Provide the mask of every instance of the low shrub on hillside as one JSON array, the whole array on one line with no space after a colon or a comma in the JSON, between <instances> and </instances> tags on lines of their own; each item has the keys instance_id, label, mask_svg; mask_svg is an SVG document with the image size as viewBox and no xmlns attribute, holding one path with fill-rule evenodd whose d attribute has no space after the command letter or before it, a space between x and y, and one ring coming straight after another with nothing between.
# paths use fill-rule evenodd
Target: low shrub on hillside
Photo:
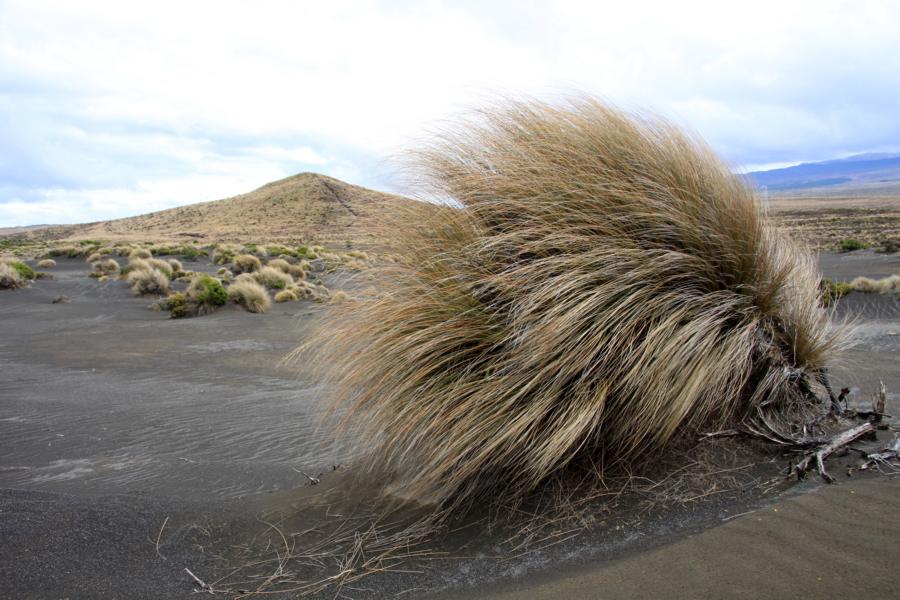
<instances>
[{"instance_id":1,"label":"low shrub on hillside","mask_svg":"<svg viewBox=\"0 0 900 600\"><path fill-rule=\"evenodd\" d=\"M254 281L243 280L241 281L236 281L227 288L228 299L240 305L246 310L253 313L263 313L267 312L271 305L271 299L268 293L264 287Z\"/></svg>"},{"instance_id":2,"label":"low shrub on hillside","mask_svg":"<svg viewBox=\"0 0 900 600\"><path fill-rule=\"evenodd\" d=\"M94 252L86 257L86 262L91 263L98 261L102 259L102 255L98 252Z\"/></svg>"},{"instance_id":3,"label":"low shrub on hillside","mask_svg":"<svg viewBox=\"0 0 900 600\"><path fill-rule=\"evenodd\" d=\"M136 259L150 259L152 256L150 251L146 249L142 248L135 248L128 253L129 258Z\"/></svg>"},{"instance_id":4,"label":"low shrub on hillside","mask_svg":"<svg viewBox=\"0 0 900 600\"><path fill-rule=\"evenodd\" d=\"M867 248L868 246L864 243L854 238L849 238L841 241L840 247L841 251L846 252L858 250Z\"/></svg>"},{"instance_id":5,"label":"low shrub on hillside","mask_svg":"<svg viewBox=\"0 0 900 600\"><path fill-rule=\"evenodd\" d=\"M273 257L284 255L292 257L296 257L297 255L296 251L282 246L276 245L266 247L266 252L268 256Z\"/></svg>"},{"instance_id":6,"label":"low shrub on hillside","mask_svg":"<svg viewBox=\"0 0 900 600\"><path fill-rule=\"evenodd\" d=\"M53 268L57 265L56 261L48 258L49 259L43 259L37 262L37 267L42 269Z\"/></svg>"}]
</instances>

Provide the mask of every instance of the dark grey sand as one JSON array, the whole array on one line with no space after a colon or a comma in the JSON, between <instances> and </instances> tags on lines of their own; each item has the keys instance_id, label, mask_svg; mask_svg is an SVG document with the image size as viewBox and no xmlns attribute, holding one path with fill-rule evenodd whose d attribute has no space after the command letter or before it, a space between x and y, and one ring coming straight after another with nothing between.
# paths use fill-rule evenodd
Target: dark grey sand
<instances>
[{"instance_id":1,"label":"dark grey sand","mask_svg":"<svg viewBox=\"0 0 900 600\"><path fill-rule=\"evenodd\" d=\"M175 320L147 308L152 299L132 297L124 282L90 280L84 261L62 259L51 280L38 280L29 289L0 293L0 502L0 598L193 598L193 586L185 566L206 579L224 569L216 554L259 533L259 513L308 503L313 493L340 497L351 475L329 469L348 460L345 451L325 446L312 416L317 391L301 365L285 367L280 360L301 341L322 308L309 303L276 304L268 315L253 315L232 307L202 318ZM882 568L877 556L898 563L896 486L883 478L859 483L859 508L846 499L849 481L824 491L778 502L788 511L818 510L841 518L769 520L758 526L754 515L771 517L771 500L733 495L655 514L625 508L604 526L569 541L513 559L492 558L504 549L499 540L476 528L455 541L469 558L435 563L424 574L377 576L344 593L349 597L422 596L438 592L453 598L495 593L523 597L585 597L734 596L757 579L766 555L776 564L759 596L810 595L817 576L798 557L805 542L828 548L846 544L847 551L830 561L863 561L873 573ZM900 391L900 311L894 297L852 294L837 304L836 319L855 318L854 347L832 377L836 385L853 387L856 400L865 401L882 377L890 390ZM899 257L853 253L820 257L824 273L845 280L859 275L882 277L900 271ZM879 578L845 577L857 591L879 597L900 584L893 568ZM296 469L325 474L322 486L310 489ZM295 524L298 529L323 516L308 508ZM728 556L746 547L751 555L745 568ZM62 293L72 298L69 304L51 304ZM748 510L758 512L709 528ZM210 264L187 264L188 268L213 270ZM849 589L832 582L825 592ZM889 403L897 411L897 394L890 394ZM328 282L341 288L354 282ZM632 586L646 578L646 588Z\"/></svg>"}]
</instances>

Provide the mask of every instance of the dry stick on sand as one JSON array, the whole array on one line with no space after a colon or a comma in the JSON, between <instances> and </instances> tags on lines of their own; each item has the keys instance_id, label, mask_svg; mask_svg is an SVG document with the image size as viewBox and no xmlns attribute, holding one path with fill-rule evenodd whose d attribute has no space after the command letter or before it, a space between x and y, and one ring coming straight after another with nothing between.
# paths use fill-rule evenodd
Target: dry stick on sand
<instances>
[{"instance_id":1,"label":"dry stick on sand","mask_svg":"<svg viewBox=\"0 0 900 600\"><path fill-rule=\"evenodd\" d=\"M198 577L186 567L184 569L195 581L200 587L202 591L206 591L212 594L215 593L212 587L208 584Z\"/></svg>"},{"instance_id":2,"label":"dry stick on sand","mask_svg":"<svg viewBox=\"0 0 900 600\"><path fill-rule=\"evenodd\" d=\"M867 422L842 432L835 436L826 444L813 451L808 452L806 456L795 466L792 472L800 479L808 472L814 459L820 476L828 483L832 483L836 480L825 470L824 461L829 455L864 435L873 433L877 430L872 423Z\"/></svg>"}]
</instances>

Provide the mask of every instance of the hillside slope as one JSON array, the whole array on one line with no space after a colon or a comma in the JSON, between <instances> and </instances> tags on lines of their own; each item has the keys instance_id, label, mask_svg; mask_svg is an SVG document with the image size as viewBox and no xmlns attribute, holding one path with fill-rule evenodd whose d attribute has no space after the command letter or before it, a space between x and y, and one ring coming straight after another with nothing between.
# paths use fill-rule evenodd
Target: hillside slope
<instances>
[{"instance_id":1,"label":"hillside slope","mask_svg":"<svg viewBox=\"0 0 900 600\"><path fill-rule=\"evenodd\" d=\"M375 243L385 235L385 223L393 212L414 201L403 197L370 190L315 173L303 173L269 183L251 192L226 199L198 203L129 218L76 225L51 227L28 232L26 236L45 241L75 239L178 241L271 242L301 241L327 243L341 243L348 239L361 244Z\"/></svg>"}]
</instances>

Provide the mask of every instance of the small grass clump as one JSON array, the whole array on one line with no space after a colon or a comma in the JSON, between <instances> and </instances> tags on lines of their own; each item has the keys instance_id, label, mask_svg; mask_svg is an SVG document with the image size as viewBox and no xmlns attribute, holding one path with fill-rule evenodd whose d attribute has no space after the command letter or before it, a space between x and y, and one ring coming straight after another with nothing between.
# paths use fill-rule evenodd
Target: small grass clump
<instances>
[{"instance_id":1,"label":"small grass clump","mask_svg":"<svg viewBox=\"0 0 900 600\"><path fill-rule=\"evenodd\" d=\"M900 276L896 274L882 279L874 279L866 277L858 277L851 281L850 286L853 290L863 293L868 293L883 294L900 292Z\"/></svg>"},{"instance_id":2,"label":"small grass clump","mask_svg":"<svg viewBox=\"0 0 900 600\"><path fill-rule=\"evenodd\" d=\"M268 311L271 305L271 299L265 287L254 281L245 279L239 281L237 280L227 288L228 299L240 305L246 310L253 313L264 313Z\"/></svg>"},{"instance_id":3,"label":"small grass clump","mask_svg":"<svg viewBox=\"0 0 900 600\"><path fill-rule=\"evenodd\" d=\"M190 312L190 307L188 303L188 298L186 294L181 292L177 292L169 295L159 303L159 307L169 311L171 318L175 319L187 317Z\"/></svg>"},{"instance_id":4,"label":"small grass clump","mask_svg":"<svg viewBox=\"0 0 900 600\"><path fill-rule=\"evenodd\" d=\"M193 279L187 290L187 297L196 307L198 314L205 314L211 312L224 305L228 299L228 294L221 281L209 275L202 275Z\"/></svg>"},{"instance_id":5,"label":"small grass clump","mask_svg":"<svg viewBox=\"0 0 900 600\"><path fill-rule=\"evenodd\" d=\"M306 245L302 245L297 247L296 254L299 258L311 260L319 259L319 253L313 248Z\"/></svg>"},{"instance_id":6,"label":"small grass clump","mask_svg":"<svg viewBox=\"0 0 900 600\"><path fill-rule=\"evenodd\" d=\"M171 264L167 261L162 259L154 258L145 259L150 268L155 269L165 274L167 278L172 279L173 273L173 268Z\"/></svg>"},{"instance_id":7,"label":"small grass clump","mask_svg":"<svg viewBox=\"0 0 900 600\"><path fill-rule=\"evenodd\" d=\"M37 262L37 268L43 269L54 268L57 264L55 260L49 258L43 259Z\"/></svg>"},{"instance_id":8,"label":"small grass clump","mask_svg":"<svg viewBox=\"0 0 900 600\"><path fill-rule=\"evenodd\" d=\"M153 268L142 269L131 270L127 275L126 280L131 286L132 292L136 295L145 295L156 294L163 295L168 293L170 281L168 276L160 270Z\"/></svg>"},{"instance_id":9,"label":"small grass clump","mask_svg":"<svg viewBox=\"0 0 900 600\"><path fill-rule=\"evenodd\" d=\"M848 238L841 241L840 248L842 252L847 252L859 250L864 249L868 247L868 245L857 239L853 238Z\"/></svg>"},{"instance_id":10,"label":"small grass clump","mask_svg":"<svg viewBox=\"0 0 900 600\"><path fill-rule=\"evenodd\" d=\"M142 248L135 248L130 251L128 255L129 259L149 259L153 256L149 250Z\"/></svg>"},{"instance_id":11,"label":"small grass clump","mask_svg":"<svg viewBox=\"0 0 900 600\"><path fill-rule=\"evenodd\" d=\"M305 280L308 272L302 265L298 265L290 264L287 272L290 276L296 280Z\"/></svg>"},{"instance_id":12,"label":"small grass clump","mask_svg":"<svg viewBox=\"0 0 900 600\"><path fill-rule=\"evenodd\" d=\"M273 300L277 303L296 301L299 299L297 295L294 291L289 289L285 289L280 291L276 293Z\"/></svg>"},{"instance_id":13,"label":"small grass clump","mask_svg":"<svg viewBox=\"0 0 900 600\"><path fill-rule=\"evenodd\" d=\"M178 260L174 258L169 258L167 262L168 262L169 266L174 274L179 274L184 272L182 263Z\"/></svg>"},{"instance_id":14,"label":"small grass clump","mask_svg":"<svg viewBox=\"0 0 900 600\"><path fill-rule=\"evenodd\" d=\"M120 271L120 264L113 258L109 258L92 263L93 272L98 274L98 276L107 275L114 275Z\"/></svg>"},{"instance_id":15,"label":"small grass clump","mask_svg":"<svg viewBox=\"0 0 900 600\"><path fill-rule=\"evenodd\" d=\"M27 282L18 271L11 264L4 262L0 262L0 289L14 289L25 286Z\"/></svg>"},{"instance_id":16,"label":"small grass clump","mask_svg":"<svg viewBox=\"0 0 900 600\"><path fill-rule=\"evenodd\" d=\"M95 252L87 256L85 260L89 263L93 263L102 259L102 255L98 252Z\"/></svg>"},{"instance_id":17,"label":"small grass clump","mask_svg":"<svg viewBox=\"0 0 900 600\"><path fill-rule=\"evenodd\" d=\"M293 279L290 275L270 266L264 266L253 273L255 280L259 283L271 289L284 289L293 283Z\"/></svg>"},{"instance_id":18,"label":"small grass clump","mask_svg":"<svg viewBox=\"0 0 900 600\"><path fill-rule=\"evenodd\" d=\"M849 293L854 289L852 284L834 280L828 277L824 277L820 282L820 286L822 302L824 306L830 306Z\"/></svg>"},{"instance_id":19,"label":"small grass clump","mask_svg":"<svg viewBox=\"0 0 900 600\"><path fill-rule=\"evenodd\" d=\"M23 262L18 260L7 260L3 263L7 264L16 271L23 280L34 280L37 278L34 270L30 266Z\"/></svg>"},{"instance_id":20,"label":"small grass clump","mask_svg":"<svg viewBox=\"0 0 900 600\"><path fill-rule=\"evenodd\" d=\"M293 265L286 260L279 258L271 260L267 263L267 266L278 270L284 273L290 273L291 267L295 265Z\"/></svg>"},{"instance_id":21,"label":"small grass clump","mask_svg":"<svg viewBox=\"0 0 900 600\"><path fill-rule=\"evenodd\" d=\"M233 261L233 271L236 273L249 273L257 271L261 268L261 261L255 256L251 254L244 254L235 257Z\"/></svg>"},{"instance_id":22,"label":"small grass clump","mask_svg":"<svg viewBox=\"0 0 900 600\"><path fill-rule=\"evenodd\" d=\"M343 290L338 290L331 295L329 302L331 304L340 304L346 302L350 299L349 295Z\"/></svg>"}]
</instances>

